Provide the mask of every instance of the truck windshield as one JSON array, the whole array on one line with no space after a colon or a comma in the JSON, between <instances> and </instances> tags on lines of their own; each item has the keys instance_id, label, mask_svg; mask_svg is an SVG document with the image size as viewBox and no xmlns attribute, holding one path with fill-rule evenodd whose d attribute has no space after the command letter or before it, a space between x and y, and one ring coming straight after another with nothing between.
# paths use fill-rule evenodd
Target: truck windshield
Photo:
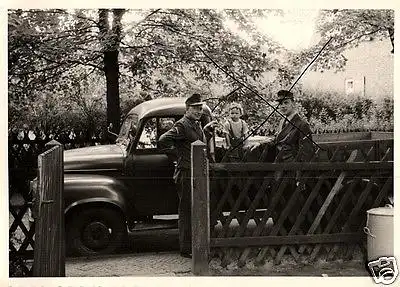
<instances>
[{"instance_id":1,"label":"truck windshield","mask_svg":"<svg viewBox=\"0 0 400 287\"><path fill-rule=\"evenodd\" d=\"M116 141L116 143L122 144L123 145L128 146L130 142L135 136L137 131L138 117L136 114L129 114L126 118L121 127L120 132Z\"/></svg>"}]
</instances>

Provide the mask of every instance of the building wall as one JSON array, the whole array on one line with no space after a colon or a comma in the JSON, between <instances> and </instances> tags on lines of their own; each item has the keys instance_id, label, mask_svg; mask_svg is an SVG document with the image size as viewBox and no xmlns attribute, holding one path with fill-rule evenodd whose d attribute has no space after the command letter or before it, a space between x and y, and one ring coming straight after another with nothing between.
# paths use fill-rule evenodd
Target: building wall
<instances>
[{"instance_id":1,"label":"building wall","mask_svg":"<svg viewBox=\"0 0 400 287\"><path fill-rule=\"evenodd\" d=\"M390 53L392 49L391 43L389 39L381 41L362 42L358 47L346 51L344 55L348 60L344 71L336 73L332 71L317 72L309 71L301 81L305 89L309 89L321 91L333 91L350 95L364 95L369 98L374 99L378 99L387 96L393 97L394 83L394 54Z\"/></svg>"}]
</instances>

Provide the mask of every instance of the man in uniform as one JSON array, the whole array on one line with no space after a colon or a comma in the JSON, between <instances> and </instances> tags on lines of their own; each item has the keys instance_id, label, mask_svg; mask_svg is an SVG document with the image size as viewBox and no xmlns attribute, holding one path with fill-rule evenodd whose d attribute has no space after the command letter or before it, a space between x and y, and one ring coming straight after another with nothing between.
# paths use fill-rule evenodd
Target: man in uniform
<instances>
[{"instance_id":1,"label":"man in uniform","mask_svg":"<svg viewBox=\"0 0 400 287\"><path fill-rule=\"evenodd\" d=\"M279 104L279 111L287 118L282 118L278 128L278 132L275 139L275 143L277 155L276 162L307 161L311 160L314 152L314 147L311 138L311 130L309 124L303 119L299 115L296 110L293 94L292 92L285 90L280 90L277 94L277 100Z\"/></svg>"},{"instance_id":2,"label":"man in uniform","mask_svg":"<svg viewBox=\"0 0 400 287\"><path fill-rule=\"evenodd\" d=\"M285 116L279 123L277 134L274 142L276 150L276 155L275 162L310 161L314 153L314 147L311 138L311 130L309 124L297 113L294 100L293 93L286 90L280 90L277 94L277 101L279 104L279 110L281 114ZM306 194L306 188L304 183L300 182L300 171L279 171L275 173L275 179L284 178L289 179L287 187L281 195L286 199L286 203L278 203L275 209L274 216L274 222L278 221L289 199L296 188L300 188L305 197L308 198ZM287 232L291 230L294 220L300 212L301 208L304 204L299 198L295 205L292 206L290 214L282 224Z\"/></svg>"},{"instance_id":3,"label":"man in uniform","mask_svg":"<svg viewBox=\"0 0 400 287\"><path fill-rule=\"evenodd\" d=\"M207 143L212 136L212 131L217 123L216 121L211 121L202 128L200 122L203 112L203 103L200 95L195 93L186 99L186 113L180 120L176 122L172 128L160 136L159 143L160 147L169 152L176 152L177 156L177 163L174 175L174 179L177 186L179 201L179 217L178 221L180 252L183 257L191 257L191 143L199 140Z\"/></svg>"},{"instance_id":4,"label":"man in uniform","mask_svg":"<svg viewBox=\"0 0 400 287\"><path fill-rule=\"evenodd\" d=\"M266 145L272 149L271 156L268 160L279 162L304 161L308 161L312 158L314 151L314 147L312 142L311 131L309 124L299 116L296 110L293 94L292 92L285 90L280 90L277 94L276 100L279 104L278 108L280 112L284 117L280 121L276 135L274 139L269 139L262 143L257 143L252 146L251 151L255 150L260 147L262 151Z\"/></svg>"}]
</instances>

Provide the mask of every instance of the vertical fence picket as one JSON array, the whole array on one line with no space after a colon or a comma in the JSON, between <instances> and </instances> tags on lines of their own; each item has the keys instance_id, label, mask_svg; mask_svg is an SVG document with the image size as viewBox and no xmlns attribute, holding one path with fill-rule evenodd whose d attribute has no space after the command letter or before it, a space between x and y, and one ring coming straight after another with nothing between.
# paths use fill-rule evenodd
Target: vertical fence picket
<instances>
[{"instance_id":1,"label":"vertical fence picket","mask_svg":"<svg viewBox=\"0 0 400 287\"><path fill-rule=\"evenodd\" d=\"M61 277L65 276L65 248L64 225L63 190L63 147L59 143L51 141L48 146L54 146L39 156L38 160L39 172L37 194L37 211L38 211L36 224L33 275L40 277Z\"/></svg>"},{"instance_id":2,"label":"vertical fence picket","mask_svg":"<svg viewBox=\"0 0 400 287\"><path fill-rule=\"evenodd\" d=\"M192 272L196 275L208 275L209 269L208 261L209 257L210 228L209 205L209 182L208 161L206 153L206 145L200 141L192 142L191 150L192 190L192 206L191 210L192 214Z\"/></svg>"}]
</instances>

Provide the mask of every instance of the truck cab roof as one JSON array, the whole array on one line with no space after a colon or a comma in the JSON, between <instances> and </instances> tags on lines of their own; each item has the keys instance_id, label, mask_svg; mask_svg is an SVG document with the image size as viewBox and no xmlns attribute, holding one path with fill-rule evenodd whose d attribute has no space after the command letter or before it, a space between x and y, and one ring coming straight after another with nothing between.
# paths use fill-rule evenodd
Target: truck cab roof
<instances>
[{"instance_id":1,"label":"truck cab roof","mask_svg":"<svg viewBox=\"0 0 400 287\"><path fill-rule=\"evenodd\" d=\"M140 120L146 117L167 117L173 115L184 115L186 110L185 102L186 98L180 97L173 97L169 98L159 98L147 101L140 104L131 109L128 115L135 114L137 115L139 120ZM205 104L203 108L205 113L211 116L211 112L210 108Z\"/></svg>"}]
</instances>

